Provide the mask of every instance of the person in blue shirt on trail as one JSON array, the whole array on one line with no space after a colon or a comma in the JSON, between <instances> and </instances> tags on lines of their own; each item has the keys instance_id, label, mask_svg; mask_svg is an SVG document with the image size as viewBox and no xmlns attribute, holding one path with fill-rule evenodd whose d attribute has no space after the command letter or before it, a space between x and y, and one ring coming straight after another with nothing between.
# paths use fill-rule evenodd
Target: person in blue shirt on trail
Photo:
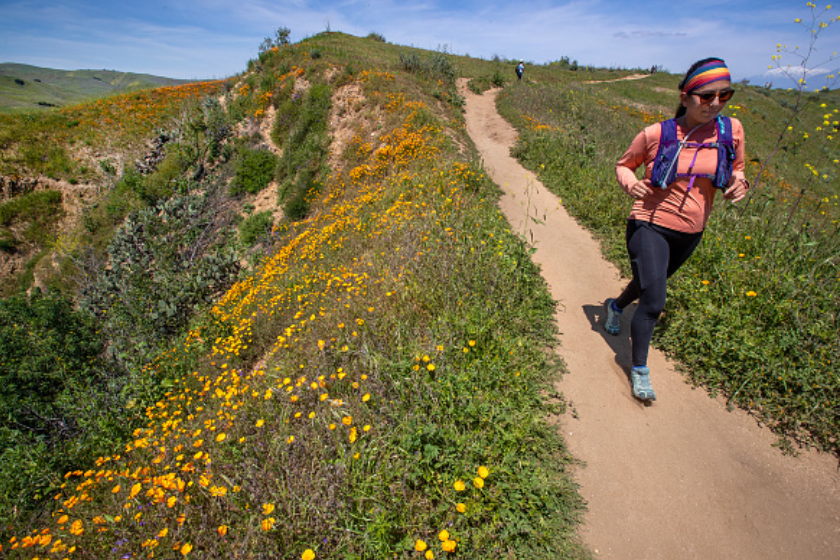
<instances>
[{"instance_id":1,"label":"person in blue shirt on trail","mask_svg":"<svg viewBox=\"0 0 840 560\"><path fill-rule=\"evenodd\" d=\"M525 67L524 64L524 60L520 60L520 63L517 65L516 69L516 73L519 81L521 82Z\"/></svg>"}]
</instances>

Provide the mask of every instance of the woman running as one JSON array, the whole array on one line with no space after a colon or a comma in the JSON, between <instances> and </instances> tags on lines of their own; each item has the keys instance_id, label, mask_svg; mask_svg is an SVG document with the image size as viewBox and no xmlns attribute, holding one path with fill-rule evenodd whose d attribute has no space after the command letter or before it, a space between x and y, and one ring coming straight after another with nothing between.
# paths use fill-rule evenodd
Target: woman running
<instances>
[{"instance_id":1,"label":"woman running","mask_svg":"<svg viewBox=\"0 0 840 560\"><path fill-rule=\"evenodd\" d=\"M699 243L711 211L716 191L720 189L724 198L736 202L744 198L749 188L744 172L744 130L739 120L718 115L733 95L730 72L722 59L708 57L692 65L679 85L680 103L675 118L648 127L638 134L616 165L617 180L625 192L636 200L627 222L626 241L633 277L620 296L606 300L606 331L614 335L620 334L620 314L632 301L639 300L631 323L633 396L648 402L656 399L647 365L648 351L655 324L665 305L667 280L691 255ZM644 179L638 180L634 171L644 164Z\"/></svg>"}]
</instances>

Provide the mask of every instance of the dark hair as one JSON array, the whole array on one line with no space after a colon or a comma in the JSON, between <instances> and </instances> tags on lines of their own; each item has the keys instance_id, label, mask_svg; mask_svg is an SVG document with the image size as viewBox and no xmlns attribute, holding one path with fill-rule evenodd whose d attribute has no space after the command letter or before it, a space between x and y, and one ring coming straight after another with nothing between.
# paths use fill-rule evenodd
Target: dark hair
<instances>
[{"instance_id":1,"label":"dark hair","mask_svg":"<svg viewBox=\"0 0 840 560\"><path fill-rule=\"evenodd\" d=\"M677 87L681 93L689 78L696 69L705 64L712 61L721 60L719 57L708 57L693 63ZM681 102L677 108L675 118L678 118L686 113L686 108Z\"/></svg>"}]
</instances>

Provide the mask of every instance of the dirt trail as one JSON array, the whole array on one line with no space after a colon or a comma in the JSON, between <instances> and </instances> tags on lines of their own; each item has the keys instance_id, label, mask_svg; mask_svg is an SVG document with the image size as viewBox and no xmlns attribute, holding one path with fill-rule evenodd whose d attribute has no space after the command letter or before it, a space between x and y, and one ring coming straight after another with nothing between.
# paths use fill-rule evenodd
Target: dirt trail
<instances>
[{"instance_id":1,"label":"dirt trail","mask_svg":"<svg viewBox=\"0 0 840 560\"><path fill-rule=\"evenodd\" d=\"M606 80L588 81L584 83L590 84L605 83L621 81L634 80L643 79L648 77L652 74L634 74L621 78Z\"/></svg>"},{"instance_id":2,"label":"dirt trail","mask_svg":"<svg viewBox=\"0 0 840 560\"><path fill-rule=\"evenodd\" d=\"M478 97L462 87L467 103L467 129L481 153L489 174L506 191L500 207L515 230L533 235L537 261L555 299L561 302L556 317L562 340L561 354L570 371L557 386L572 403L576 415L568 414L559 423L572 454L585 464L575 474L589 508L580 532L583 540L600 558L645 560L722 559L840 559L840 475L834 458L813 453L788 458L771 446L775 438L742 411L728 412L723 402L689 386L659 352L652 350L649 365L659 401L646 408L632 398L627 373L629 366L629 312L624 314L622 336L612 337L602 331L602 301L624 287L617 269L601 257L597 242L564 211L558 200L508 154L517 132L496 113L494 91ZM532 215L546 216L544 224L525 224L528 208Z\"/></svg>"}]
</instances>

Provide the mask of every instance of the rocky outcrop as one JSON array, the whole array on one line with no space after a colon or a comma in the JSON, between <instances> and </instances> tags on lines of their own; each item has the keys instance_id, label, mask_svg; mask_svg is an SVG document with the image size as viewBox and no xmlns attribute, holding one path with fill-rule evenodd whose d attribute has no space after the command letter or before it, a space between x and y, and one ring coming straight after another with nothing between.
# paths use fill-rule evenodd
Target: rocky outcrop
<instances>
[{"instance_id":1,"label":"rocky outcrop","mask_svg":"<svg viewBox=\"0 0 840 560\"><path fill-rule=\"evenodd\" d=\"M39 178L11 176L0 176L0 201L5 201L10 199L34 191L39 184Z\"/></svg>"},{"instance_id":2,"label":"rocky outcrop","mask_svg":"<svg viewBox=\"0 0 840 560\"><path fill-rule=\"evenodd\" d=\"M165 157L165 144L172 139L170 135L162 133L151 142L151 151L145 154L142 160L135 162L135 167L140 174L144 175L148 175L154 172Z\"/></svg>"}]
</instances>

